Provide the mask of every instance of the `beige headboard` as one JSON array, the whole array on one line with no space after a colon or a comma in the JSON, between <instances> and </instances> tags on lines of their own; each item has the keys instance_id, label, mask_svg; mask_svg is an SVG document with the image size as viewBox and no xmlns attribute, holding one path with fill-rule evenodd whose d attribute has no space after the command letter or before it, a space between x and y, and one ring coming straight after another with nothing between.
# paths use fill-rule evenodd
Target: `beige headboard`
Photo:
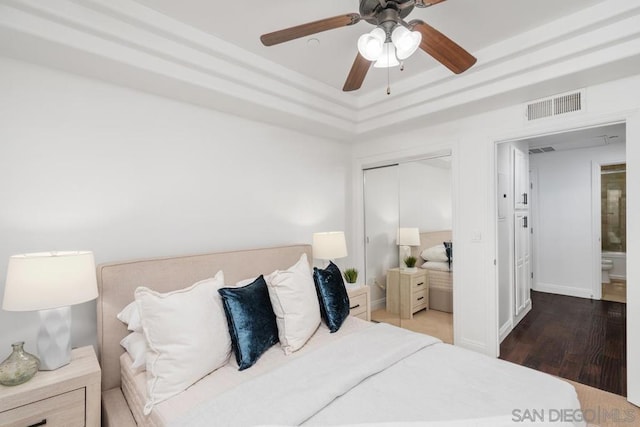
<instances>
[{"instance_id":1,"label":"beige headboard","mask_svg":"<svg viewBox=\"0 0 640 427\"><path fill-rule=\"evenodd\" d=\"M420 241L421 245L418 247L412 247L412 255L418 259L418 265L422 265L423 261L420 257L421 252L426 249L443 243L443 242L452 240L452 234L451 230L441 230L443 231L423 232L420 233Z\"/></svg>"},{"instance_id":2,"label":"beige headboard","mask_svg":"<svg viewBox=\"0 0 640 427\"><path fill-rule=\"evenodd\" d=\"M125 325L116 318L117 314L134 299L134 290L139 286L146 286L160 292L165 292L186 287L196 282L213 276L218 270L223 270L226 283L233 284L240 280L272 272L277 269L286 269L295 263L304 252L312 262L311 245L293 245L279 247L164 258L127 261L98 265L97 270L99 296L97 302L97 332L99 355L102 372L102 389L106 390L120 386L120 356L124 351L119 343L128 333Z\"/></svg>"}]
</instances>

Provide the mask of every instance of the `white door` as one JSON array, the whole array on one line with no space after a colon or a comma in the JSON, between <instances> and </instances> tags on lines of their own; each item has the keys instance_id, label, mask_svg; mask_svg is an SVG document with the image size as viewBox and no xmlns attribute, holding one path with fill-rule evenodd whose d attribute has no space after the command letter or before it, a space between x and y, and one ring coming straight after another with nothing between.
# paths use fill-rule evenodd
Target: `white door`
<instances>
[{"instance_id":1,"label":"white door","mask_svg":"<svg viewBox=\"0 0 640 427\"><path fill-rule=\"evenodd\" d=\"M530 300L530 278L531 274L529 217L527 211L519 211L514 214L514 227L515 273L515 315L518 316L522 310L526 307Z\"/></svg>"},{"instance_id":2,"label":"white door","mask_svg":"<svg viewBox=\"0 0 640 427\"><path fill-rule=\"evenodd\" d=\"M529 176L528 153L518 148L514 147L513 165L514 169L513 171L514 177L514 207L516 210L521 209L527 209L528 205L529 187Z\"/></svg>"},{"instance_id":3,"label":"white door","mask_svg":"<svg viewBox=\"0 0 640 427\"><path fill-rule=\"evenodd\" d=\"M365 257L366 265L365 275L367 284L371 290L370 296L372 303L381 303L386 297L386 272L389 268L398 267L398 250L396 244L396 235L399 224L399 204L398 165L364 170Z\"/></svg>"}]
</instances>

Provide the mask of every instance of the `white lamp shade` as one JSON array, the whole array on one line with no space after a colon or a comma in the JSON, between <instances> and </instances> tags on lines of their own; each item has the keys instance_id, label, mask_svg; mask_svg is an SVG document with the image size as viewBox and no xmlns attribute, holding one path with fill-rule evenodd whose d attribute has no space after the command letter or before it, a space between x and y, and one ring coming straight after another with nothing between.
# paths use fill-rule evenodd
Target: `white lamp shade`
<instances>
[{"instance_id":1,"label":"white lamp shade","mask_svg":"<svg viewBox=\"0 0 640 427\"><path fill-rule=\"evenodd\" d=\"M357 44L359 53L366 59L370 61L376 61L382 52L386 36L384 31L380 28L376 28L368 33L362 35L358 40L358 44Z\"/></svg>"},{"instance_id":2,"label":"white lamp shade","mask_svg":"<svg viewBox=\"0 0 640 427\"><path fill-rule=\"evenodd\" d=\"M422 33L415 31L411 31L399 24L392 32L391 39L396 49L396 55L399 60L403 60L411 56L419 47L422 39Z\"/></svg>"},{"instance_id":3,"label":"white lamp shade","mask_svg":"<svg viewBox=\"0 0 640 427\"><path fill-rule=\"evenodd\" d=\"M398 233L397 240L397 244L403 246L420 246L420 237L418 228L399 228Z\"/></svg>"},{"instance_id":4,"label":"white lamp shade","mask_svg":"<svg viewBox=\"0 0 640 427\"><path fill-rule=\"evenodd\" d=\"M313 233L313 242L312 249L314 258L327 260L341 258L348 256L344 232L340 231L330 232Z\"/></svg>"},{"instance_id":5,"label":"white lamp shade","mask_svg":"<svg viewBox=\"0 0 640 427\"><path fill-rule=\"evenodd\" d=\"M396 49L392 42L388 42L383 45L383 50L378 59L374 64L374 68L389 68L394 67L400 65L400 64L396 55Z\"/></svg>"},{"instance_id":6,"label":"white lamp shade","mask_svg":"<svg viewBox=\"0 0 640 427\"><path fill-rule=\"evenodd\" d=\"M51 252L35 253L11 256L9 261L2 308L9 311L30 311L50 309L79 304L97 298L98 294L94 258L93 253L89 251L77 251L73 252Z\"/></svg>"}]
</instances>

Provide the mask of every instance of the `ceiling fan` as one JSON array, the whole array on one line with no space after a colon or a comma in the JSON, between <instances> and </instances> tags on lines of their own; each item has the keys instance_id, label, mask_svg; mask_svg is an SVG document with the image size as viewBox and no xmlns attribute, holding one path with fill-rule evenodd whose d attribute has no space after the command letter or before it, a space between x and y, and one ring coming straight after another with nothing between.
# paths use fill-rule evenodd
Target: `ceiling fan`
<instances>
[{"instance_id":1,"label":"ceiling fan","mask_svg":"<svg viewBox=\"0 0 640 427\"><path fill-rule=\"evenodd\" d=\"M363 20L375 26L374 30L360 37L358 41L358 53L343 87L343 91L352 91L360 88L371 65L378 67L389 67L397 65L412 54L418 47L458 75L475 64L476 59L464 49L440 32L423 21L418 19L407 22L404 20L415 7L424 8L438 4L446 0L360 0L359 13L345 14L308 23L262 35L260 39L265 46L270 46L329 30L356 24Z\"/></svg>"}]
</instances>

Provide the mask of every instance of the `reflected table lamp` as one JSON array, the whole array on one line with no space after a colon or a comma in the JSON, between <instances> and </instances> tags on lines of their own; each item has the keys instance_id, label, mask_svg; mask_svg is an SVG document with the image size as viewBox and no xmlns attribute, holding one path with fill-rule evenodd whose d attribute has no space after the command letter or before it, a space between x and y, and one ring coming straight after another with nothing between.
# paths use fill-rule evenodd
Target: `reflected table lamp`
<instances>
[{"instance_id":1,"label":"reflected table lamp","mask_svg":"<svg viewBox=\"0 0 640 427\"><path fill-rule=\"evenodd\" d=\"M328 261L348 256L344 232L340 231L335 231L333 232L322 232L314 233L312 246L313 256L316 259L320 259Z\"/></svg>"},{"instance_id":2,"label":"reflected table lamp","mask_svg":"<svg viewBox=\"0 0 640 427\"><path fill-rule=\"evenodd\" d=\"M411 255L411 246L420 246L420 240L419 229L417 228L407 227L409 228L399 228L397 236L397 243L399 247L399 263L401 266L404 265L404 260Z\"/></svg>"},{"instance_id":3,"label":"reflected table lamp","mask_svg":"<svg viewBox=\"0 0 640 427\"><path fill-rule=\"evenodd\" d=\"M98 295L94 257L91 251L76 251L72 252L45 252L10 256L2 308L8 311L39 311L40 327L37 337L37 352L41 362L40 370L54 370L69 363L71 359L71 306L95 299Z\"/></svg>"}]
</instances>

